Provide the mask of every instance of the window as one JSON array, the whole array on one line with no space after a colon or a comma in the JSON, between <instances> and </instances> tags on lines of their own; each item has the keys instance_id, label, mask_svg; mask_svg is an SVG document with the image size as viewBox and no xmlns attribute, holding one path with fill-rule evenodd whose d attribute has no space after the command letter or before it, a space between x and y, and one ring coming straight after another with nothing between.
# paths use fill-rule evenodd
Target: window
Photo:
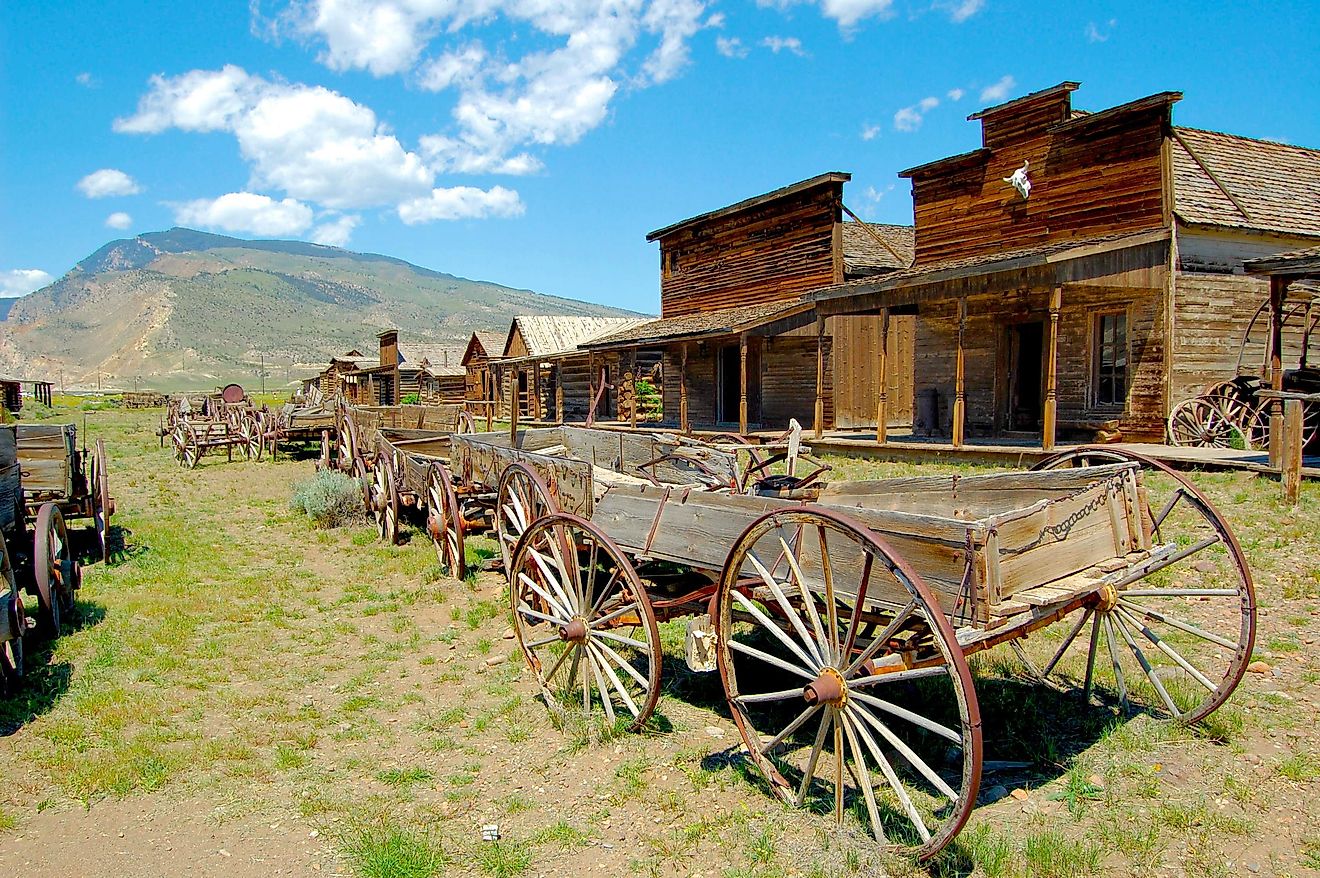
<instances>
[{"instance_id":1,"label":"window","mask_svg":"<svg viewBox=\"0 0 1320 878\"><path fill-rule=\"evenodd\" d=\"M1094 403L1098 406L1122 406L1126 399L1128 355L1125 312L1096 314L1095 335L1093 344L1094 358Z\"/></svg>"}]
</instances>

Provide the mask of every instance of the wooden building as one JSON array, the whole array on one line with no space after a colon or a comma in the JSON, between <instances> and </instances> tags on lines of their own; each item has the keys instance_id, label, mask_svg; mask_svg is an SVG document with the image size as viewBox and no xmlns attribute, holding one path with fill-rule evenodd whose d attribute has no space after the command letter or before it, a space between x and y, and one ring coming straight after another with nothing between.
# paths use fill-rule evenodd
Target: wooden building
<instances>
[{"instance_id":1,"label":"wooden building","mask_svg":"<svg viewBox=\"0 0 1320 878\"><path fill-rule=\"evenodd\" d=\"M498 394L497 381L492 362L502 356L504 344L506 337L504 333L489 331L474 331L459 361L465 372L465 399L475 414L485 414L485 406L492 405Z\"/></svg>"},{"instance_id":2,"label":"wooden building","mask_svg":"<svg viewBox=\"0 0 1320 878\"><path fill-rule=\"evenodd\" d=\"M912 339L911 321L892 319L885 331L876 315L839 315L820 321L803 294L821 287L908 268L912 259L913 241L911 228L859 222L843 202L843 188L851 175L832 171L659 229L646 236L660 245L661 318L612 334L585 345L601 357L612 357L625 364L657 357L662 361L664 420L685 430L697 427L748 431L759 428L782 429L791 418L825 427L874 427L877 411L874 400L883 385L892 399L910 399ZM875 354L882 331L893 354L887 373L877 372ZM895 405L888 414L897 423L910 419L910 407Z\"/></svg>"},{"instance_id":3,"label":"wooden building","mask_svg":"<svg viewBox=\"0 0 1320 878\"><path fill-rule=\"evenodd\" d=\"M1051 448L1057 433L1162 442L1170 408L1216 381L1234 377L1247 324L1268 295L1267 283L1243 274L1243 260L1315 242L1320 235L1320 154L1314 150L1173 126L1171 110L1182 94L1167 91L1091 114L1071 107L1076 83L1068 82L970 115L981 125L981 147L901 172L912 181L915 225L915 262L909 269L820 289L810 296L823 315L915 315L915 425L962 442L967 435L1036 439Z\"/></svg>"},{"instance_id":4,"label":"wooden building","mask_svg":"<svg viewBox=\"0 0 1320 878\"><path fill-rule=\"evenodd\" d=\"M646 322L647 318L560 316L516 316L512 322L505 340L501 358L492 362L497 396L497 413L500 418L509 418L512 404L516 400L520 418L550 422L579 421L587 419L593 401L600 390L597 418L611 419L617 416L618 357L600 356L581 347L602 336L622 331Z\"/></svg>"},{"instance_id":5,"label":"wooden building","mask_svg":"<svg viewBox=\"0 0 1320 878\"><path fill-rule=\"evenodd\" d=\"M466 370L461 365L463 347L456 345L404 343L399 342L397 329L387 329L378 334L379 350L377 361L348 373L345 378L351 388L350 401L357 404L387 406L400 405L404 399L416 398L417 403L425 405L462 402L464 398Z\"/></svg>"},{"instance_id":6,"label":"wooden building","mask_svg":"<svg viewBox=\"0 0 1320 878\"><path fill-rule=\"evenodd\" d=\"M3 398L3 406L5 411L11 414L16 414L21 410L22 402L22 383L21 379L4 376L0 376L0 394Z\"/></svg>"},{"instance_id":7,"label":"wooden building","mask_svg":"<svg viewBox=\"0 0 1320 878\"><path fill-rule=\"evenodd\" d=\"M330 400L338 397L356 401L357 385L355 380L350 382L348 376L364 368L368 368L377 362L376 358L364 357L359 350L353 349L343 354L332 357L328 365L317 377L317 384L322 399Z\"/></svg>"}]
</instances>

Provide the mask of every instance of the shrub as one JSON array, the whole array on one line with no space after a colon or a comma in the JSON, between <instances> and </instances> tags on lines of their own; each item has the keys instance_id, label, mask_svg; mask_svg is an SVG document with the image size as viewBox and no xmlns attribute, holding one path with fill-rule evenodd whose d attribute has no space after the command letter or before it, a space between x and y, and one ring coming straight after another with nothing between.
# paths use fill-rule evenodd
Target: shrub
<instances>
[{"instance_id":1,"label":"shrub","mask_svg":"<svg viewBox=\"0 0 1320 878\"><path fill-rule=\"evenodd\" d=\"M360 487L356 479L332 470L318 471L312 478L294 484L290 507L306 514L318 528L337 527L355 520L364 513Z\"/></svg>"},{"instance_id":2,"label":"shrub","mask_svg":"<svg viewBox=\"0 0 1320 878\"><path fill-rule=\"evenodd\" d=\"M400 404L405 405L415 405L419 404L420 400L419 394L415 393L410 393L403 396L400 401Z\"/></svg>"}]
</instances>

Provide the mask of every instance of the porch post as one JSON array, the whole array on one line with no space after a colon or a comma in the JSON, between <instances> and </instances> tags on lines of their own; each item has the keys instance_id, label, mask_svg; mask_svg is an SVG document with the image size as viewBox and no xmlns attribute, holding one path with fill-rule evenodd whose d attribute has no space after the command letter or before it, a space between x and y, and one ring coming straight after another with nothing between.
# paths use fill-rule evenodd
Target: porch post
<instances>
[{"instance_id":1,"label":"porch post","mask_svg":"<svg viewBox=\"0 0 1320 878\"><path fill-rule=\"evenodd\" d=\"M586 417L586 424L589 428L594 422L594 411L596 396L596 376L594 350L589 351L588 371L589 381L589 392L587 401L588 409Z\"/></svg>"},{"instance_id":2,"label":"porch post","mask_svg":"<svg viewBox=\"0 0 1320 878\"><path fill-rule=\"evenodd\" d=\"M637 348L633 348L631 355L631 388L632 400L630 408L630 427L635 430L637 426L638 412Z\"/></svg>"},{"instance_id":3,"label":"porch post","mask_svg":"<svg viewBox=\"0 0 1320 878\"><path fill-rule=\"evenodd\" d=\"M1289 282L1286 277L1271 275L1270 280L1270 332L1269 355L1270 370L1269 379L1271 389L1275 391L1283 391L1282 344L1283 311L1286 289ZM1278 400L1271 400L1270 405L1269 434L1268 446L1270 467L1282 468L1283 436L1283 419L1282 406Z\"/></svg>"},{"instance_id":4,"label":"porch post","mask_svg":"<svg viewBox=\"0 0 1320 878\"><path fill-rule=\"evenodd\" d=\"M887 393L887 345L890 322L890 309L886 307L881 311L880 333L878 351L878 386L876 442L881 445L887 444L887 420L888 416Z\"/></svg>"},{"instance_id":5,"label":"porch post","mask_svg":"<svg viewBox=\"0 0 1320 878\"><path fill-rule=\"evenodd\" d=\"M823 436L824 418L824 339L825 319L818 310L816 320L817 349L816 380L816 392L814 412L814 435L817 440Z\"/></svg>"},{"instance_id":6,"label":"porch post","mask_svg":"<svg viewBox=\"0 0 1320 878\"><path fill-rule=\"evenodd\" d=\"M562 368L562 361L555 364L553 372L555 391L556 422L562 424L564 420L564 394Z\"/></svg>"},{"instance_id":7,"label":"porch post","mask_svg":"<svg viewBox=\"0 0 1320 878\"><path fill-rule=\"evenodd\" d=\"M534 401L533 405L529 406L529 412L534 412L533 417L538 422L542 420L540 384L541 364L539 360L533 363L532 381L530 391Z\"/></svg>"},{"instance_id":8,"label":"porch post","mask_svg":"<svg viewBox=\"0 0 1320 878\"><path fill-rule=\"evenodd\" d=\"M748 337L746 332L739 335L740 377L739 431L744 436L748 433L748 399L747 395L748 381L747 361L748 353Z\"/></svg>"},{"instance_id":9,"label":"porch post","mask_svg":"<svg viewBox=\"0 0 1320 878\"><path fill-rule=\"evenodd\" d=\"M517 447L517 435L520 405L519 394L519 380L520 368L509 369L510 397L510 447Z\"/></svg>"},{"instance_id":10,"label":"porch post","mask_svg":"<svg viewBox=\"0 0 1320 878\"><path fill-rule=\"evenodd\" d=\"M1048 353L1043 416L1042 449L1049 452L1054 449L1056 437L1057 399L1057 360L1058 332L1060 316L1062 287L1057 285L1051 290L1049 304Z\"/></svg>"},{"instance_id":11,"label":"porch post","mask_svg":"<svg viewBox=\"0 0 1320 878\"><path fill-rule=\"evenodd\" d=\"M967 308L966 297L960 297L959 302L955 378L955 397L952 414L952 444L954 448L961 448L965 438L965 363L964 336Z\"/></svg>"},{"instance_id":12,"label":"porch post","mask_svg":"<svg viewBox=\"0 0 1320 878\"><path fill-rule=\"evenodd\" d=\"M688 343L684 342L681 349L679 376L679 428L682 433L687 434L691 432L689 423L687 373Z\"/></svg>"}]
</instances>

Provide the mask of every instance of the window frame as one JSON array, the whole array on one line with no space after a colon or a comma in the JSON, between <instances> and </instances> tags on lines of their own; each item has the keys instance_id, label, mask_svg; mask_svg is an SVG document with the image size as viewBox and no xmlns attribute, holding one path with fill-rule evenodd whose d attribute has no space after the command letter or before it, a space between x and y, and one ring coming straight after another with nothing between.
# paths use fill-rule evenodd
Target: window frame
<instances>
[{"instance_id":1,"label":"window frame","mask_svg":"<svg viewBox=\"0 0 1320 878\"><path fill-rule=\"evenodd\" d=\"M1090 402L1093 409L1108 411L1124 411L1127 407L1132 376L1131 335L1131 310L1129 305L1096 309L1092 312L1089 337L1090 379ZM1122 318L1122 330L1121 349L1117 339L1113 345L1116 363L1120 349L1123 361L1121 392L1114 395L1118 398L1108 402L1101 398L1101 381L1103 373L1104 339L1104 325L1106 318ZM1117 366L1111 368L1111 377L1116 377Z\"/></svg>"}]
</instances>

